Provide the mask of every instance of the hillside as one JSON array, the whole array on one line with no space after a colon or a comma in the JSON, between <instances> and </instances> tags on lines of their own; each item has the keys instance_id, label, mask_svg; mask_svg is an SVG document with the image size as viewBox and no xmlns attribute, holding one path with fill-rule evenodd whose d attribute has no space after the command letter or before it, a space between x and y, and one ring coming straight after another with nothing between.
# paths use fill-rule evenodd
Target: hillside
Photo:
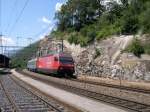
<instances>
[{"instance_id":1,"label":"hillside","mask_svg":"<svg viewBox=\"0 0 150 112\"><path fill-rule=\"evenodd\" d=\"M15 53L11 58L11 67L20 68L26 68L27 61L32 58L36 56L36 53L38 49L39 43L40 42L38 42L31 44L31 45L24 48Z\"/></svg>"}]
</instances>

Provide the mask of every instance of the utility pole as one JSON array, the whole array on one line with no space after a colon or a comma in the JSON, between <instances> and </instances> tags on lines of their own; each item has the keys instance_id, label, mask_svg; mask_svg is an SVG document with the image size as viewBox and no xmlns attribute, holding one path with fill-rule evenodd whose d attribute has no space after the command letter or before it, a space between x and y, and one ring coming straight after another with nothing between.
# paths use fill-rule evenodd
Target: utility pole
<instances>
[{"instance_id":1,"label":"utility pole","mask_svg":"<svg viewBox=\"0 0 150 112\"><path fill-rule=\"evenodd\" d=\"M2 29L1 16L2 18L1 14L2 16L1 11L2 11L1 6L1 2L3 1L0 0L0 40L1 52L3 55L3 40Z\"/></svg>"},{"instance_id":2,"label":"utility pole","mask_svg":"<svg viewBox=\"0 0 150 112\"><path fill-rule=\"evenodd\" d=\"M63 53L64 47L63 49L64 43L63 38L61 39L62 43L62 51Z\"/></svg>"},{"instance_id":3,"label":"utility pole","mask_svg":"<svg viewBox=\"0 0 150 112\"><path fill-rule=\"evenodd\" d=\"M6 45L7 45L7 41L6 40L3 50L3 52L4 56L7 48Z\"/></svg>"},{"instance_id":4,"label":"utility pole","mask_svg":"<svg viewBox=\"0 0 150 112\"><path fill-rule=\"evenodd\" d=\"M3 54L3 36L4 35L0 34L0 42L1 50L1 54Z\"/></svg>"}]
</instances>

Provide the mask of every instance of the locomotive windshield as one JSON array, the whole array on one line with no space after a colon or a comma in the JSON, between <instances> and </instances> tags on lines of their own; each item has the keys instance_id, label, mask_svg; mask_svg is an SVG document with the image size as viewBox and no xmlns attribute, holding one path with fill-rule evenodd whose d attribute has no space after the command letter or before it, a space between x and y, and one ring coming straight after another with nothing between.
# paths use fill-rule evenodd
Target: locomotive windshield
<instances>
[{"instance_id":1,"label":"locomotive windshield","mask_svg":"<svg viewBox=\"0 0 150 112\"><path fill-rule=\"evenodd\" d=\"M72 58L70 57L60 57L59 59L61 63L68 64L73 64L74 63Z\"/></svg>"}]
</instances>

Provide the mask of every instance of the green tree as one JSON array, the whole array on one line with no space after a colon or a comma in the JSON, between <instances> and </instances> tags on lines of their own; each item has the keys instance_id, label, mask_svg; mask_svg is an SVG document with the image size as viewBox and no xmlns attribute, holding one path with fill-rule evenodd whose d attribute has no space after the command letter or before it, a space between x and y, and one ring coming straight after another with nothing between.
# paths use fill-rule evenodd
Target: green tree
<instances>
[{"instance_id":1,"label":"green tree","mask_svg":"<svg viewBox=\"0 0 150 112\"><path fill-rule=\"evenodd\" d=\"M72 32L78 32L78 33L77 37L71 36L70 37L71 42L80 43L84 43L86 46L88 42L88 44L97 38L99 40L104 39L108 37L110 37L110 35L127 34L135 34L139 32L139 31L143 31L145 33L150 33L150 21L149 23L150 15L150 0L121 0L121 4L115 1L111 1L107 6L102 5L102 0L69 0L62 6L61 11L60 11L56 13L57 25L57 31L60 32L60 33L56 33L59 37L61 33L62 32L67 32L69 36Z\"/></svg>"},{"instance_id":2,"label":"green tree","mask_svg":"<svg viewBox=\"0 0 150 112\"><path fill-rule=\"evenodd\" d=\"M67 29L67 28L74 27L76 31L80 31L81 28L85 25L93 23L93 21L95 21L97 17L101 15L103 11L103 6L101 4L101 0L91 0L93 1L89 0L68 0L66 4L62 6L61 11L57 12L55 17L58 21L57 27L58 25L58 30L59 30L63 31Z\"/></svg>"},{"instance_id":3,"label":"green tree","mask_svg":"<svg viewBox=\"0 0 150 112\"><path fill-rule=\"evenodd\" d=\"M129 0L121 0L121 2L125 8L127 8L129 4Z\"/></svg>"},{"instance_id":4,"label":"green tree","mask_svg":"<svg viewBox=\"0 0 150 112\"><path fill-rule=\"evenodd\" d=\"M150 33L150 21L149 23L150 19L150 2L146 2L145 5L145 10L141 13L139 17L141 26L143 30L144 33Z\"/></svg>"}]
</instances>

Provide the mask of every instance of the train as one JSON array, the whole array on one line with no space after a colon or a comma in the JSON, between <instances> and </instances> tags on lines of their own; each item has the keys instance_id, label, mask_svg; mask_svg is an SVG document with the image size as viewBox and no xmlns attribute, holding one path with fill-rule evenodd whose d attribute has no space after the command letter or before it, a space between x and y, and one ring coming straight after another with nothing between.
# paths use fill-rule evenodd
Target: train
<instances>
[{"instance_id":1,"label":"train","mask_svg":"<svg viewBox=\"0 0 150 112\"><path fill-rule=\"evenodd\" d=\"M2 54L0 54L0 68L9 68L10 58L9 58L6 56Z\"/></svg>"},{"instance_id":2,"label":"train","mask_svg":"<svg viewBox=\"0 0 150 112\"><path fill-rule=\"evenodd\" d=\"M10 62L10 58L5 55L1 54L0 55L0 74L9 74L10 72L9 66Z\"/></svg>"},{"instance_id":3,"label":"train","mask_svg":"<svg viewBox=\"0 0 150 112\"><path fill-rule=\"evenodd\" d=\"M51 75L55 76L64 77L74 77L74 75L73 75L75 71L74 61L71 55L69 54L63 53L63 52L61 53L56 53L50 54L36 58L29 60L27 64L27 69L30 71L36 72L40 72Z\"/></svg>"}]
</instances>

